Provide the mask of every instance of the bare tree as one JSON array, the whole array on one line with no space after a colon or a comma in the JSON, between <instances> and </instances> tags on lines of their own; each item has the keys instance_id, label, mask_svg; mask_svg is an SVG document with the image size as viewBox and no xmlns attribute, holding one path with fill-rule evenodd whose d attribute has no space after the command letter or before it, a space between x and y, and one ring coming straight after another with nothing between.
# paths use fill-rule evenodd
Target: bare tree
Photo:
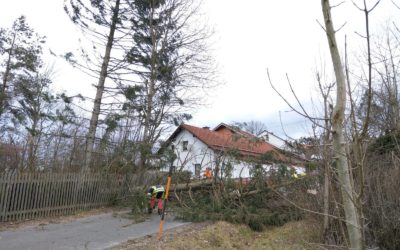
<instances>
[{"instance_id":1,"label":"bare tree","mask_svg":"<svg viewBox=\"0 0 400 250\"><path fill-rule=\"evenodd\" d=\"M328 0L323 0L321 1L327 38L336 79L336 88L337 94L336 99L336 103L331 116L332 128L332 134L335 162L338 173L338 178L340 185L347 228L351 249L363 249L363 238L362 229L360 223L360 213L356 206L355 190L350 175L350 171L346 151L346 145L344 139L344 129L343 125L346 102L346 80L344 70L336 40L334 27L333 26L333 20L331 14L331 6Z\"/></svg>"},{"instance_id":2,"label":"bare tree","mask_svg":"<svg viewBox=\"0 0 400 250\"><path fill-rule=\"evenodd\" d=\"M331 112L330 107L331 103L330 102L330 96L331 90L334 86L334 83L329 84L325 85L322 83L321 74L318 72L316 76L320 92L323 99L323 111L325 120L324 123L324 127L322 135L322 158L324 174L323 203L323 211L324 217L323 228L324 232L323 233L326 239L329 228L329 203L330 191L329 193L331 179L330 181L331 160L329 147L331 131L330 130L329 117Z\"/></svg>"},{"instance_id":3,"label":"bare tree","mask_svg":"<svg viewBox=\"0 0 400 250\"><path fill-rule=\"evenodd\" d=\"M400 104L398 83L399 71L398 49L400 44L397 36L398 31L388 25L381 38L376 43L372 55L375 62L372 69L378 76L374 79L373 79L377 86L373 88L373 96L371 106L371 115L370 128L372 136L379 136L391 133L396 131L400 131ZM365 97L363 97L359 107L359 113L363 114L366 108ZM365 116L359 115L363 118Z\"/></svg>"},{"instance_id":4,"label":"bare tree","mask_svg":"<svg viewBox=\"0 0 400 250\"><path fill-rule=\"evenodd\" d=\"M239 127L240 129L252 134L258 137L259 136L260 136L267 131L267 125L259 121L250 121L248 122L233 122L233 124L231 125Z\"/></svg>"},{"instance_id":5,"label":"bare tree","mask_svg":"<svg viewBox=\"0 0 400 250\"><path fill-rule=\"evenodd\" d=\"M86 32L93 32L98 39L102 40L106 40L105 50L101 64L96 87L96 94L94 100L93 110L91 116L89 128L87 136L86 149L85 148L86 156L83 170L87 171L91 163L92 155L98 122L100 113L103 94L105 86L105 82L108 75L111 52L115 42L114 37L117 29L117 25L120 24L120 0L115 0L112 7L105 1L98 1L85 4L81 1L70 0L70 5L63 7L73 22L77 24ZM108 29L108 34L104 35L95 30L91 25L90 27L88 23L96 25Z\"/></svg>"}]
</instances>

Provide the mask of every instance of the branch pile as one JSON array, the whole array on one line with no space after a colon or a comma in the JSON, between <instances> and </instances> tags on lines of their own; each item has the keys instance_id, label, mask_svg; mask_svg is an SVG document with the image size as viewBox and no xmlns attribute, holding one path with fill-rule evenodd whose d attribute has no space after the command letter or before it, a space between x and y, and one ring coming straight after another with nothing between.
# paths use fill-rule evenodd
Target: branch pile
<instances>
[{"instance_id":1,"label":"branch pile","mask_svg":"<svg viewBox=\"0 0 400 250\"><path fill-rule=\"evenodd\" d=\"M307 188L303 185L308 182L304 180L289 179L281 180L277 182L266 181L265 179L260 180L254 179L247 185L242 185L230 179L224 180L217 180L197 181L184 184L178 184L170 188L173 192L172 196L175 200L175 209L178 215L178 218L190 221L223 220L234 223L248 224L254 230L258 231L263 230L264 226L271 225L282 225L288 221L302 218L302 211L288 201L293 197L299 197L299 192L307 196Z\"/></svg>"}]
</instances>

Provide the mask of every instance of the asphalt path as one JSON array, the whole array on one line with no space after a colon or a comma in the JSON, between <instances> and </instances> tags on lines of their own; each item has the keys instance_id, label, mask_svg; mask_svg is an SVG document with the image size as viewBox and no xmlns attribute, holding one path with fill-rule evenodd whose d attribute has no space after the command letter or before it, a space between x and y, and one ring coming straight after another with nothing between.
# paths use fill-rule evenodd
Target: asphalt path
<instances>
[{"instance_id":1,"label":"asphalt path","mask_svg":"<svg viewBox=\"0 0 400 250\"><path fill-rule=\"evenodd\" d=\"M59 250L82 249L106 249L127 241L133 239L156 233L158 232L159 228L160 217L156 214L154 214L144 222L133 224L132 220L110 213L95 215L57 224L53 224L29 226L19 228L0 232L0 250L40 250L55 249ZM187 223L175 220L167 215L165 220L164 229L166 230L187 224Z\"/></svg>"}]
</instances>

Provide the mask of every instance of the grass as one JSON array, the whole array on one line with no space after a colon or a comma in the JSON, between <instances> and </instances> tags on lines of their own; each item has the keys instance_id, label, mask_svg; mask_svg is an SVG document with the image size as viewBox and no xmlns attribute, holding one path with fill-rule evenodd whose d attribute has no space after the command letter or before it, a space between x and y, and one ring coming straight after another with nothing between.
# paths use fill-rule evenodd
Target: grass
<instances>
[{"instance_id":1,"label":"grass","mask_svg":"<svg viewBox=\"0 0 400 250\"><path fill-rule=\"evenodd\" d=\"M312 244L319 241L319 227L317 223L305 220L289 222L282 226L268 227L264 231L260 232L253 231L246 225L233 224L221 221L214 223L209 223L202 227L197 227L195 222L192 227L188 227L183 230L176 233L165 235L162 241L158 241L156 236L149 236L141 240L137 240L132 244L127 244L122 247L115 249L144 249L148 250L155 249L179 249L183 250L188 249L258 249L288 250L301 249L318 249L318 244Z\"/></svg>"}]
</instances>

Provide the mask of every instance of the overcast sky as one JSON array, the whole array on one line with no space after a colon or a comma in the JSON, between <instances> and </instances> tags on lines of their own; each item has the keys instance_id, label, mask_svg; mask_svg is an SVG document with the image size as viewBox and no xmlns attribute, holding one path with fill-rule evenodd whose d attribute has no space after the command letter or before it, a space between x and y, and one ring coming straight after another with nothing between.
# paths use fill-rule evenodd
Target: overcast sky
<instances>
[{"instance_id":1,"label":"overcast sky","mask_svg":"<svg viewBox=\"0 0 400 250\"><path fill-rule=\"evenodd\" d=\"M274 83L283 94L293 101L288 88L285 74L288 74L296 92L307 107L312 108L311 98L317 101L314 71L323 63L329 65L329 54L327 50L325 34L316 20L323 22L320 1L278 0L280 1L254 0L241 1L237 0L204 0L204 18L215 30L215 35L212 41L213 47L213 54L220 70L220 75L224 85L211 92L207 98L208 105L194 113L194 118L190 123L196 126L214 126L221 122L242 121L254 120L264 122L271 131L281 135L282 131L279 112L286 132L293 137L297 137L308 132L305 119L290 112L288 107L270 87L267 78L267 67ZM47 36L47 45L58 54L76 49L79 45L77 28L72 24L63 10L63 0L3 0L0 10L0 27L8 28L19 15L26 15L27 21L39 34ZM363 46L361 38L355 32L364 33L363 14L354 7L351 1L345 1L343 5L333 10L334 25L338 27L346 22L345 26L337 35L341 42L346 34L353 51L361 51ZM82 92L84 96L93 97L95 89L90 85L97 81L87 77L61 60L53 58L52 62L56 70L55 83L57 89L62 89L71 93ZM396 15L400 17L400 10L396 9L390 0L384 0L371 15L372 29L377 30ZM366 1L371 5L376 1ZM354 2L362 4L360 0Z\"/></svg>"}]
</instances>

